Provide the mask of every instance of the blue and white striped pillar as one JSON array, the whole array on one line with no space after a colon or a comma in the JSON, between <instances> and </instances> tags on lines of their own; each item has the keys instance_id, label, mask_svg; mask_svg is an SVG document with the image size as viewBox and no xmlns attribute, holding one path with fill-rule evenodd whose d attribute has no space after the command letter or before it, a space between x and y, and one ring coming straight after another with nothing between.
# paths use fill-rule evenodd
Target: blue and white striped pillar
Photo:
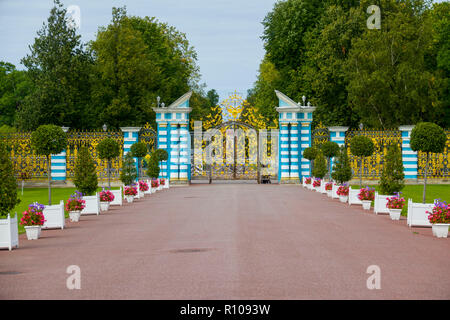
<instances>
[{"instance_id":1,"label":"blue and white striped pillar","mask_svg":"<svg viewBox=\"0 0 450 320\"><path fill-rule=\"evenodd\" d=\"M170 171L169 178L171 181L175 181L179 180L179 159L180 145L178 124L176 123L171 123L170 126L170 158L169 167Z\"/></svg>"},{"instance_id":2,"label":"blue and white striped pillar","mask_svg":"<svg viewBox=\"0 0 450 320\"><path fill-rule=\"evenodd\" d=\"M65 181L67 176L66 171L66 150L63 150L61 153L57 154L52 154L51 157L51 180L54 181ZM69 128L67 127L62 127L62 129L66 134Z\"/></svg>"},{"instance_id":3,"label":"blue and white striped pillar","mask_svg":"<svg viewBox=\"0 0 450 320\"><path fill-rule=\"evenodd\" d=\"M338 147L345 146L345 137L346 133L349 128L350 127L339 126L335 126L333 127L329 127L330 139L330 141L337 143L340 146ZM331 160L330 167L332 171L332 169L335 158L333 157Z\"/></svg>"},{"instance_id":4,"label":"blue and white striped pillar","mask_svg":"<svg viewBox=\"0 0 450 320\"><path fill-rule=\"evenodd\" d=\"M190 149L191 144L189 131L188 128L188 123L181 123L179 129L180 143L179 162L180 166L179 177L180 181L186 181L190 180L191 163L190 158Z\"/></svg>"},{"instance_id":5,"label":"blue and white striped pillar","mask_svg":"<svg viewBox=\"0 0 450 320\"><path fill-rule=\"evenodd\" d=\"M279 146L280 146L279 151L279 162L280 160L279 169L279 174L278 174L280 182L286 182L290 177L290 154L289 127L289 123L280 123Z\"/></svg>"},{"instance_id":6,"label":"blue and white striped pillar","mask_svg":"<svg viewBox=\"0 0 450 320\"><path fill-rule=\"evenodd\" d=\"M301 177L303 181L303 177L309 177L310 175L311 161L303 157L303 153L305 149L311 147L312 143L311 138L312 140L311 127L311 122L309 121L303 121L301 122L300 131L301 143L300 147L301 153ZM305 119L305 116L303 116L303 119ZM306 117L307 119L307 114Z\"/></svg>"},{"instance_id":7,"label":"blue and white striped pillar","mask_svg":"<svg viewBox=\"0 0 450 320\"><path fill-rule=\"evenodd\" d=\"M167 126L167 122L158 122L157 125L157 148L160 149L165 149L168 154L168 160L162 162L160 170L160 177L163 178L168 178L169 174L168 173L168 166L170 155L169 145L168 138L168 132L169 128Z\"/></svg>"},{"instance_id":8,"label":"blue and white striped pillar","mask_svg":"<svg viewBox=\"0 0 450 320\"><path fill-rule=\"evenodd\" d=\"M300 178L299 163L300 159L299 152L299 126L298 122L291 122L289 131L290 153L290 178L291 182L296 183L300 183L299 176Z\"/></svg>"},{"instance_id":9,"label":"blue and white striped pillar","mask_svg":"<svg viewBox=\"0 0 450 320\"><path fill-rule=\"evenodd\" d=\"M156 113L156 120L158 127L158 148L165 149L169 155L167 163L162 165L160 176L169 178L170 182L181 184L189 183L190 175L190 158L191 152L190 135L188 130L189 120L189 113L193 110L189 106L189 102L192 92L188 92L173 103L167 107L152 108Z\"/></svg>"},{"instance_id":10,"label":"blue and white striped pillar","mask_svg":"<svg viewBox=\"0 0 450 320\"><path fill-rule=\"evenodd\" d=\"M417 152L413 151L410 146L410 138L411 132L414 127L415 126L410 125L406 126L400 126L399 129L401 131L402 141L402 158L404 170L405 179L412 179L417 180L418 174L418 157Z\"/></svg>"},{"instance_id":11,"label":"blue and white striped pillar","mask_svg":"<svg viewBox=\"0 0 450 320\"><path fill-rule=\"evenodd\" d=\"M311 123L313 119L312 115L316 107L310 106L310 103L303 105L297 103L279 91L274 90L279 100L279 107L275 109L279 112L280 135L279 133L279 167L278 178L280 183L300 183L303 176L309 176L309 161L303 158L303 150L311 145ZM304 96L303 104L307 101Z\"/></svg>"},{"instance_id":12,"label":"blue and white striped pillar","mask_svg":"<svg viewBox=\"0 0 450 320\"><path fill-rule=\"evenodd\" d=\"M131 146L136 143L138 142L139 136L139 132L141 129L141 127L122 127L120 128L124 135L123 155L125 156L127 153L131 151ZM138 170L138 159L134 156L134 161L136 166L136 170Z\"/></svg>"}]
</instances>

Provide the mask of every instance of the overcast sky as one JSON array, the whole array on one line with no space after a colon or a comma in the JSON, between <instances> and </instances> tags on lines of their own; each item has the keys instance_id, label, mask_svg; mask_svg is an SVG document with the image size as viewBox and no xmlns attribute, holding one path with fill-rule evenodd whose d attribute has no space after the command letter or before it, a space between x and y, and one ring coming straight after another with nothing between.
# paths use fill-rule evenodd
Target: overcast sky
<instances>
[{"instance_id":1,"label":"overcast sky","mask_svg":"<svg viewBox=\"0 0 450 320\"><path fill-rule=\"evenodd\" d=\"M168 23L187 35L189 42L195 47L202 76L201 82L206 83L208 89L214 88L219 92L221 100L236 90L245 96L248 89L252 87L255 80L260 62L264 54L263 44L260 38L263 31L261 23L267 13L271 11L276 0L127 0L61 0L66 8L72 5L79 6L81 13L81 23L79 31L84 43L94 39L99 26L107 26L111 19L111 10L113 6L120 7L126 4L128 13L132 15L155 17L161 21ZM21 69L20 60L29 52L28 45L32 44L36 33L47 19L54 0L0 0L0 60L11 62Z\"/></svg>"},{"instance_id":2,"label":"overcast sky","mask_svg":"<svg viewBox=\"0 0 450 320\"><path fill-rule=\"evenodd\" d=\"M111 21L111 10L113 6L119 7L125 5L129 14L141 16L152 16L175 27L180 31L185 33L189 41L194 47L198 55L198 63L202 77L201 82L206 83L208 89L216 88L222 100L235 90L245 95L256 79L259 64L264 54L263 44L260 38L263 31L261 23L265 16L273 7L275 0L192 0L186 1L174 0L61 0L66 8L72 5L77 5L81 12L81 22L79 31L84 42L94 39L99 26L105 26ZM37 31L41 28L43 22L47 20L50 10L53 6L53 0L0 0L0 60L13 63L20 69L24 69L19 60L29 52L28 45L32 44Z\"/></svg>"}]
</instances>

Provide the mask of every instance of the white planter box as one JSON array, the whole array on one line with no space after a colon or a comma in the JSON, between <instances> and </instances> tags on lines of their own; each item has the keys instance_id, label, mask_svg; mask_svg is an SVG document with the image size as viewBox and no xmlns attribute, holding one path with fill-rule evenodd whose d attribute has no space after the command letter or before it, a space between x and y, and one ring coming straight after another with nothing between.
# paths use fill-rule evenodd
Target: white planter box
<instances>
[{"instance_id":1,"label":"white planter box","mask_svg":"<svg viewBox=\"0 0 450 320\"><path fill-rule=\"evenodd\" d=\"M69 215L71 222L78 222L80 218L81 212L79 211L71 211L70 210Z\"/></svg>"},{"instance_id":2,"label":"white planter box","mask_svg":"<svg viewBox=\"0 0 450 320\"><path fill-rule=\"evenodd\" d=\"M429 203L425 204L419 203L412 203L412 199L408 199L407 218L407 225L410 227L415 226L419 226L430 227L432 226L428 219L428 214L426 214L426 210L427 211L431 212L434 206L434 203Z\"/></svg>"},{"instance_id":3,"label":"white planter box","mask_svg":"<svg viewBox=\"0 0 450 320\"><path fill-rule=\"evenodd\" d=\"M389 209L386 207L387 201L388 203L387 198L392 197L394 196L392 195L379 195L378 192L375 192L374 205L374 210L375 214L382 213L389 213Z\"/></svg>"},{"instance_id":4,"label":"white planter box","mask_svg":"<svg viewBox=\"0 0 450 320\"><path fill-rule=\"evenodd\" d=\"M135 199L139 199L144 197L144 193L137 188L137 192L138 191L136 196L134 196Z\"/></svg>"},{"instance_id":5,"label":"white planter box","mask_svg":"<svg viewBox=\"0 0 450 320\"><path fill-rule=\"evenodd\" d=\"M100 205L101 211L108 211L110 204L110 202L102 202L101 200Z\"/></svg>"},{"instance_id":6,"label":"white planter box","mask_svg":"<svg viewBox=\"0 0 450 320\"><path fill-rule=\"evenodd\" d=\"M11 219L9 213L6 219L0 219L0 248L7 248L11 251L13 247L19 247L18 229L17 212L15 217Z\"/></svg>"},{"instance_id":7,"label":"white planter box","mask_svg":"<svg viewBox=\"0 0 450 320\"><path fill-rule=\"evenodd\" d=\"M147 180L146 181L146 182L148 186L149 187L147 191L144 192L145 195L151 194L152 193L151 186L151 181Z\"/></svg>"},{"instance_id":8,"label":"white planter box","mask_svg":"<svg viewBox=\"0 0 450 320\"><path fill-rule=\"evenodd\" d=\"M44 206L43 214L46 221L45 222L43 226L42 224L42 229L59 228L64 229L65 223L64 205L64 201L62 199L58 205L48 205Z\"/></svg>"},{"instance_id":9,"label":"white planter box","mask_svg":"<svg viewBox=\"0 0 450 320\"><path fill-rule=\"evenodd\" d=\"M164 188L167 189L171 188L170 187L170 184L169 179L166 179L165 182Z\"/></svg>"},{"instance_id":10,"label":"white planter box","mask_svg":"<svg viewBox=\"0 0 450 320\"><path fill-rule=\"evenodd\" d=\"M332 190L327 190L327 196L331 198L332 196Z\"/></svg>"},{"instance_id":11,"label":"white planter box","mask_svg":"<svg viewBox=\"0 0 450 320\"><path fill-rule=\"evenodd\" d=\"M340 194L339 198L340 202L345 203L348 201L348 196L341 196Z\"/></svg>"},{"instance_id":12,"label":"white planter box","mask_svg":"<svg viewBox=\"0 0 450 320\"><path fill-rule=\"evenodd\" d=\"M111 191L114 196L114 200L111 202L110 201L110 205L118 205L122 206L123 204L123 199L122 197L123 189L121 186L119 190L111 190Z\"/></svg>"},{"instance_id":13,"label":"white planter box","mask_svg":"<svg viewBox=\"0 0 450 320\"><path fill-rule=\"evenodd\" d=\"M81 215L85 215L94 214L99 215L101 210L100 209L100 198L98 193L95 194L97 195L91 196L85 196L81 199L85 200L85 208L81 211Z\"/></svg>"},{"instance_id":14,"label":"white planter box","mask_svg":"<svg viewBox=\"0 0 450 320\"><path fill-rule=\"evenodd\" d=\"M432 231L433 235L439 238L447 238L448 236L448 232L450 224L433 224L432 227Z\"/></svg>"},{"instance_id":15,"label":"white planter box","mask_svg":"<svg viewBox=\"0 0 450 320\"><path fill-rule=\"evenodd\" d=\"M333 183L332 190L332 198L335 199L339 198L339 194L338 196L337 191L339 187L336 183Z\"/></svg>"},{"instance_id":16,"label":"white planter box","mask_svg":"<svg viewBox=\"0 0 450 320\"><path fill-rule=\"evenodd\" d=\"M125 198L126 198L128 203L132 203L134 200L134 196L130 195L126 195Z\"/></svg>"},{"instance_id":17,"label":"white planter box","mask_svg":"<svg viewBox=\"0 0 450 320\"><path fill-rule=\"evenodd\" d=\"M362 201L360 199L359 201L358 195L360 190L359 189L355 189L349 188L349 200L348 198L349 205L356 204L362 205Z\"/></svg>"},{"instance_id":18,"label":"white planter box","mask_svg":"<svg viewBox=\"0 0 450 320\"><path fill-rule=\"evenodd\" d=\"M390 218L393 220L399 220L400 218L402 209L389 209Z\"/></svg>"},{"instance_id":19,"label":"white planter box","mask_svg":"<svg viewBox=\"0 0 450 320\"><path fill-rule=\"evenodd\" d=\"M322 180L321 183L321 185L319 189L319 192L323 194L327 193L326 188L325 190L325 186L327 182L327 181Z\"/></svg>"},{"instance_id":20,"label":"white planter box","mask_svg":"<svg viewBox=\"0 0 450 320\"><path fill-rule=\"evenodd\" d=\"M362 205L364 210L370 210L371 206L371 201L367 200L362 200Z\"/></svg>"},{"instance_id":21,"label":"white planter box","mask_svg":"<svg viewBox=\"0 0 450 320\"><path fill-rule=\"evenodd\" d=\"M37 226L33 225L34 226L26 226L24 227L26 232L27 238L29 240L37 240L40 236L40 234L41 226Z\"/></svg>"}]
</instances>

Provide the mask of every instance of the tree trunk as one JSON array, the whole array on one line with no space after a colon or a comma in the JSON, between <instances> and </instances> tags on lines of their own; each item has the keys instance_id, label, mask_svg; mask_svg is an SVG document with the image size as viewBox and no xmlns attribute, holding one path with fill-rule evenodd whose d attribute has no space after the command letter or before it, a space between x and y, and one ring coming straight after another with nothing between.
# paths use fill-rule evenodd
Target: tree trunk
<instances>
[{"instance_id":1,"label":"tree trunk","mask_svg":"<svg viewBox=\"0 0 450 320\"><path fill-rule=\"evenodd\" d=\"M424 180L423 197L423 204L427 203L426 202L426 189L427 175L428 169L429 157L429 153L427 153L427 158L425 168Z\"/></svg>"},{"instance_id":2,"label":"tree trunk","mask_svg":"<svg viewBox=\"0 0 450 320\"><path fill-rule=\"evenodd\" d=\"M48 181L48 202L50 206L51 204L51 170L50 155L47 155L47 163Z\"/></svg>"},{"instance_id":3,"label":"tree trunk","mask_svg":"<svg viewBox=\"0 0 450 320\"><path fill-rule=\"evenodd\" d=\"M110 178L111 164L111 160L108 160L107 168L108 172L108 188L111 189Z\"/></svg>"},{"instance_id":4,"label":"tree trunk","mask_svg":"<svg viewBox=\"0 0 450 320\"><path fill-rule=\"evenodd\" d=\"M329 157L328 160L328 173L329 181L331 181L331 159L333 158Z\"/></svg>"},{"instance_id":5,"label":"tree trunk","mask_svg":"<svg viewBox=\"0 0 450 320\"><path fill-rule=\"evenodd\" d=\"M360 172L360 188L362 188L362 160L361 156L359 160Z\"/></svg>"}]
</instances>

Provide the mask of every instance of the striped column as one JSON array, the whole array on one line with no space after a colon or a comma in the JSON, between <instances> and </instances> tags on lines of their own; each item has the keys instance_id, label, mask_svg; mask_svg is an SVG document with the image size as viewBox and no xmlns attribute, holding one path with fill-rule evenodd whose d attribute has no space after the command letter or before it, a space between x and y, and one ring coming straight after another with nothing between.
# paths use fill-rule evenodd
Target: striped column
<instances>
[{"instance_id":1,"label":"striped column","mask_svg":"<svg viewBox=\"0 0 450 320\"><path fill-rule=\"evenodd\" d=\"M290 147L290 178L291 182L298 183L300 182L299 179L300 174L299 173L299 145L299 126L298 122L291 122L290 125L289 135Z\"/></svg>"},{"instance_id":2,"label":"striped column","mask_svg":"<svg viewBox=\"0 0 450 320\"><path fill-rule=\"evenodd\" d=\"M289 180L290 176L290 157L289 124L287 123L280 123L279 146L280 146L279 150L279 157L280 161L279 170L279 181L281 182Z\"/></svg>"},{"instance_id":3,"label":"striped column","mask_svg":"<svg viewBox=\"0 0 450 320\"><path fill-rule=\"evenodd\" d=\"M178 180L179 178L179 167L180 137L179 133L178 124L176 123L171 123L170 126L170 133L169 138L170 144L170 148L169 171L169 179L172 180Z\"/></svg>"},{"instance_id":4,"label":"striped column","mask_svg":"<svg viewBox=\"0 0 450 320\"><path fill-rule=\"evenodd\" d=\"M167 161L163 161L161 165L160 172L160 177L162 178L166 178L169 176L168 173L168 165L170 157L170 153L168 139L168 130L167 123L165 122L158 122L157 125L157 148L166 150L169 156Z\"/></svg>"},{"instance_id":5,"label":"striped column","mask_svg":"<svg viewBox=\"0 0 450 320\"><path fill-rule=\"evenodd\" d=\"M179 179L183 181L188 181L190 177L190 138L188 128L188 123L182 123L179 128L180 144L179 143L180 148L179 157Z\"/></svg>"},{"instance_id":6,"label":"striped column","mask_svg":"<svg viewBox=\"0 0 450 320\"><path fill-rule=\"evenodd\" d=\"M129 151L130 153L131 147L132 145L138 142L139 132L141 128L142 127L122 127L120 128L124 134L124 147L123 145L124 155L126 155ZM136 170L138 170L138 163L137 158L133 158L136 166Z\"/></svg>"},{"instance_id":7,"label":"striped column","mask_svg":"<svg viewBox=\"0 0 450 320\"><path fill-rule=\"evenodd\" d=\"M301 142L300 146L301 156L301 178L310 176L310 170L311 164L309 160L304 158L303 157L303 153L306 148L311 147L311 123L312 122L309 121L305 122L301 122L300 131L300 136Z\"/></svg>"},{"instance_id":8,"label":"striped column","mask_svg":"<svg viewBox=\"0 0 450 320\"><path fill-rule=\"evenodd\" d=\"M400 126L399 129L401 131L402 139L402 158L404 170L405 179L413 179L417 180L418 172L418 157L417 152L413 151L410 146L410 138L411 132L414 126Z\"/></svg>"},{"instance_id":9,"label":"striped column","mask_svg":"<svg viewBox=\"0 0 450 320\"><path fill-rule=\"evenodd\" d=\"M337 126L333 127L328 127L330 134L330 141L337 143L340 146L338 147L345 146L345 139L346 131L347 131L349 127ZM332 169L335 158L333 157L331 160L330 167L332 171Z\"/></svg>"},{"instance_id":10,"label":"striped column","mask_svg":"<svg viewBox=\"0 0 450 320\"><path fill-rule=\"evenodd\" d=\"M61 153L57 154L53 154L52 153L50 162L51 170L51 180L54 181L65 181L66 179L66 150L63 150ZM67 132L69 128L67 127L62 127L62 129L65 133Z\"/></svg>"}]
</instances>

